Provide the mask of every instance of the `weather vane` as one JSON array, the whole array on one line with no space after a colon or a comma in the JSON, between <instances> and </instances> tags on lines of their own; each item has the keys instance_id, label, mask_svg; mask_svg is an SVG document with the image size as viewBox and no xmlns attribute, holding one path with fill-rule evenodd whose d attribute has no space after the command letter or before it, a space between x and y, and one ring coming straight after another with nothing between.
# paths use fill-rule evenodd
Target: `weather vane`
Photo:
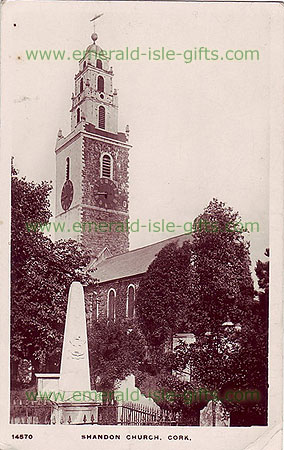
<instances>
[{"instance_id":1,"label":"weather vane","mask_svg":"<svg viewBox=\"0 0 284 450\"><path fill-rule=\"evenodd\" d=\"M95 33L95 24L96 22L95 21L103 15L103 13L99 13L101 14L96 14L93 19L89 20L92 22L94 22L94 31Z\"/></svg>"}]
</instances>

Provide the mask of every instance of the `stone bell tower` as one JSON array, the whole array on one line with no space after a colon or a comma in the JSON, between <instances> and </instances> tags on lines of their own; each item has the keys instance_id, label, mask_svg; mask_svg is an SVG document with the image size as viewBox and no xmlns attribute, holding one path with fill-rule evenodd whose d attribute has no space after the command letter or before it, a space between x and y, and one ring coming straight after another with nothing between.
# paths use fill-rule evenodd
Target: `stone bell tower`
<instances>
[{"instance_id":1,"label":"stone bell tower","mask_svg":"<svg viewBox=\"0 0 284 450\"><path fill-rule=\"evenodd\" d=\"M56 222L64 223L64 231L56 233L56 239L66 239L70 238L78 240L92 252L93 256L98 257L104 252L113 255L123 253L129 249L129 235L126 224L129 217L128 194L128 179L129 151L131 147L128 142L129 130L128 125L125 132L118 132L118 98L117 91L113 87L114 72L105 53L97 43L98 36L95 30L91 36L92 42L87 48L83 57L79 62L79 70L75 77L75 87L72 95L71 118L71 131L65 138L59 130L55 151L56 155ZM99 226L100 222L108 225ZM118 226L114 224L125 224Z\"/></svg>"}]
</instances>

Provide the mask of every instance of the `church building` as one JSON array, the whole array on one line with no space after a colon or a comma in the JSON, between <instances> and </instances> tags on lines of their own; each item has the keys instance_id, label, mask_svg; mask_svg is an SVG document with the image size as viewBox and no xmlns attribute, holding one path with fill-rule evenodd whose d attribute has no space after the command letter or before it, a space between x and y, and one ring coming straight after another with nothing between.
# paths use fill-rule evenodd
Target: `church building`
<instances>
[{"instance_id":1,"label":"church building","mask_svg":"<svg viewBox=\"0 0 284 450\"><path fill-rule=\"evenodd\" d=\"M121 231L95 231L95 224L125 223L129 218L129 153L131 149L129 142L129 126L124 132L118 131L118 96L113 84L114 73L108 58L99 59L103 53L101 47L97 45L98 35L94 32L91 36L93 43L87 47L85 55L79 62L79 70L75 77L75 89L72 95L71 120L71 132L65 138L59 130L56 146L56 221L66 222L64 239L71 238L77 240L90 250L93 258L89 268L98 283L95 288L87 288L86 292L88 307L88 322L93 323L101 318L116 320L127 318L131 321L135 316L136 293L140 281L157 254L167 244L176 240L180 246L190 235L175 237L137 249L129 251L129 231L125 228Z\"/></svg>"}]
</instances>

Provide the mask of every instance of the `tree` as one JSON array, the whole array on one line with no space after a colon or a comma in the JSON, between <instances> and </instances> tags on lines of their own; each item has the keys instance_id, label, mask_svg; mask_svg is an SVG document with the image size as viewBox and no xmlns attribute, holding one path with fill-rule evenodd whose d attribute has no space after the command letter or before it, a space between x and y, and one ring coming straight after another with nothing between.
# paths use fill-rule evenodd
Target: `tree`
<instances>
[{"instance_id":1,"label":"tree","mask_svg":"<svg viewBox=\"0 0 284 450\"><path fill-rule=\"evenodd\" d=\"M145 345L146 347L145 339L136 323L132 323L131 329L127 320L119 322L100 320L94 325L89 339L90 357L91 379L92 385L96 390L111 391L115 388L115 384L117 380L121 380L131 373L139 372L143 364L146 354Z\"/></svg>"},{"instance_id":2,"label":"tree","mask_svg":"<svg viewBox=\"0 0 284 450\"><path fill-rule=\"evenodd\" d=\"M232 412L233 422L239 425L262 425L266 423L265 391L267 387L266 362L265 356L267 351L265 340L267 326L261 321L262 314L261 305L254 300L254 292L250 266L249 244L245 240L245 230L239 227L241 220L239 214L234 212L223 203L213 199L203 213L195 220L199 230L194 234L193 241L194 266L197 272L200 289L197 307L202 318L197 324L196 343L187 349L187 355L184 359L189 361L193 372L192 380L198 385L218 392L221 398L227 389L240 390L259 390L261 399L257 403L245 402L241 404L228 402L223 400L228 409ZM262 275L263 286L267 286L267 278L258 264L259 271Z\"/></svg>"},{"instance_id":3,"label":"tree","mask_svg":"<svg viewBox=\"0 0 284 450\"><path fill-rule=\"evenodd\" d=\"M250 270L249 246L244 239L243 233L229 230L228 224L240 222L240 216L223 203L213 199L203 213L195 221L195 231L192 238L187 241L180 247L173 243L163 248L149 267L144 279L140 284L137 297L137 312L145 335L150 343L155 346L162 344L174 333L185 331L190 331L197 335L209 331L216 334L224 322L229 318L236 323L240 321L240 314L247 309L248 301L253 299L253 283Z\"/></svg>"},{"instance_id":4,"label":"tree","mask_svg":"<svg viewBox=\"0 0 284 450\"><path fill-rule=\"evenodd\" d=\"M258 373L260 390L261 394L260 411L261 417L265 426L267 423L268 389L268 344L269 322L269 261L267 260L263 262L259 260L256 262L255 272L258 278L258 283L260 290L256 292L259 301L255 303L256 330L258 339L257 345L255 349L256 363L255 372ZM263 254L269 259L269 249L267 248Z\"/></svg>"},{"instance_id":5,"label":"tree","mask_svg":"<svg viewBox=\"0 0 284 450\"><path fill-rule=\"evenodd\" d=\"M259 325L258 314L255 307L253 283L250 266L249 244L245 239L245 231L240 226L241 219L238 213L217 199L213 199L201 214L195 219L193 237L180 248L172 244L162 250L150 266L138 291L137 308L142 328L147 340L151 344L157 375L165 363L164 359L165 343L177 332L194 332L196 343L188 345L181 344L176 350L173 358L168 358L168 370L183 370L190 362L191 372L191 381L197 389L202 388L216 391L221 395L227 389L256 389L262 386L263 376L258 355L262 348L262 342L258 338ZM241 405L235 404L235 409L241 412Z\"/></svg>"},{"instance_id":6,"label":"tree","mask_svg":"<svg viewBox=\"0 0 284 450\"><path fill-rule=\"evenodd\" d=\"M258 260L255 268L255 272L258 278L258 284L260 289L257 293L259 300L262 312L266 322L268 323L268 317L269 295L269 261L261 262L263 261ZM269 250L267 247L264 254L269 259ZM268 329L268 325L266 328Z\"/></svg>"},{"instance_id":7,"label":"tree","mask_svg":"<svg viewBox=\"0 0 284 450\"><path fill-rule=\"evenodd\" d=\"M237 226L241 221L239 214L230 207L226 207L225 203L213 199L201 215L195 220L196 228L193 238L193 248L194 258L192 262L195 268L198 277L199 293L199 307L203 314L202 327L206 326L206 331L217 333L225 320L229 319L235 323L239 322L241 312L247 310L248 302L253 300L253 282L250 267L249 243L245 241L244 232L236 231Z\"/></svg>"},{"instance_id":8,"label":"tree","mask_svg":"<svg viewBox=\"0 0 284 450\"><path fill-rule=\"evenodd\" d=\"M19 364L26 360L31 363L33 375L37 370L58 370L64 329L68 290L72 281L76 280L86 283L90 280L83 269L89 260L89 255L81 249L77 243L71 240L67 242L61 241L53 242L41 232L39 228L31 232L25 225L30 222L41 224L47 223L51 216L48 197L52 187L46 182L35 184L17 176L17 172L12 166L12 179L11 183L12 195L11 246L11 341L12 385L17 386L17 376Z\"/></svg>"},{"instance_id":9,"label":"tree","mask_svg":"<svg viewBox=\"0 0 284 450\"><path fill-rule=\"evenodd\" d=\"M191 254L191 246L187 243L180 247L175 243L171 243L164 247L150 265L148 269L145 277L140 283L137 295L137 314L143 331L149 344L154 347L163 346L166 341L174 334L187 328L189 319L194 313L194 309L195 301L198 291L195 272L188 262Z\"/></svg>"},{"instance_id":10,"label":"tree","mask_svg":"<svg viewBox=\"0 0 284 450\"><path fill-rule=\"evenodd\" d=\"M193 264L197 274L199 289L198 303L196 307L199 311L199 321L195 324L196 344L191 356L191 365L197 368L194 375L209 388L220 391L227 385L235 382L236 376L235 364L239 362L239 350L241 346L241 341L249 330L253 300L253 283L250 268L249 246L244 237L244 233L236 230L235 224L239 224L241 220L238 214L217 199L213 199L201 215L196 219L195 223L198 227L193 237ZM240 324L242 331L241 333L236 332L234 328L235 324ZM207 354L205 366L200 360L202 353L204 358ZM232 323L233 325L223 325Z\"/></svg>"}]
</instances>

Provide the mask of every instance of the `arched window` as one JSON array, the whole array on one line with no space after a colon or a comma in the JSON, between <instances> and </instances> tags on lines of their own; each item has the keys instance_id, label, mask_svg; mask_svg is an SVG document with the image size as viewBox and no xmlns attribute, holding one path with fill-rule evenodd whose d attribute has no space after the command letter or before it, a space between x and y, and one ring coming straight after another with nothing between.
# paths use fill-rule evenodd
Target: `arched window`
<instances>
[{"instance_id":1,"label":"arched window","mask_svg":"<svg viewBox=\"0 0 284 450\"><path fill-rule=\"evenodd\" d=\"M77 125L80 121L81 117L79 116L81 116L80 112L80 108L78 108L77 111Z\"/></svg>"},{"instance_id":2,"label":"arched window","mask_svg":"<svg viewBox=\"0 0 284 450\"><path fill-rule=\"evenodd\" d=\"M135 289L133 285L129 285L127 295L127 302L126 309L127 307L126 313L127 317L131 319L133 319L135 312Z\"/></svg>"},{"instance_id":3,"label":"arched window","mask_svg":"<svg viewBox=\"0 0 284 450\"><path fill-rule=\"evenodd\" d=\"M83 78L81 78L80 83L80 94L83 90L84 86Z\"/></svg>"},{"instance_id":4,"label":"arched window","mask_svg":"<svg viewBox=\"0 0 284 450\"><path fill-rule=\"evenodd\" d=\"M87 68L86 67L86 61L84 61L83 65L83 69Z\"/></svg>"},{"instance_id":5,"label":"arched window","mask_svg":"<svg viewBox=\"0 0 284 450\"><path fill-rule=\"evenodd\" d=\"M102 61L99 59L97 59L96 63L96 67L100 69L102 69Z\"/></svg>"},{"instance_id":6,"label":"arched window","mask_svg":"<svg viewBox=\"0 0 284 450\"><path fill-rule=\"evenodd\" d=\"M70 159L68 156L66 159L66 181L69 180L70 176Z\"/></svg>"},{"instance_id":7,"label":"arched window","mask_svg":"<svg viewBox=\"0 0 284 450\"><path fill-rule=\"evenodd\" d=\"M102 76L98 76L97 83L97 90L100 92L104 92L104 78Z\"/></svg>"},{"instance_id":8,"label":"arched window","mask_svg":"<svg viewBox=\"0 0 284 450\"><path fill-rule=\"evenodd\" d=\"M112 179L112 168L113 164L112 157L108 154L103 154L102 158L101 159L101 178L107 178Z\"/></svg>"},{"instance_id":9,"label":"arched window","mask_svg":"<svg viewBox=\"0 0 284 450\"><path fill-rule=\"evenodd\" d=\"M105 108L103 106L99 106L99 128L105 129Z\"/></svg>"},{"instance_id":10,"label":"arched window","mask_svg":"<svg viewBox=\"0 0 284 450\"><path fill-rule=\"evenodd\" d=\"M114 289L110 289L108 293L108 297L107 314L109 320L115 320L116 313L115 308L116 305L115 304L116 293Z\"/></svg>"}]
</instances>

